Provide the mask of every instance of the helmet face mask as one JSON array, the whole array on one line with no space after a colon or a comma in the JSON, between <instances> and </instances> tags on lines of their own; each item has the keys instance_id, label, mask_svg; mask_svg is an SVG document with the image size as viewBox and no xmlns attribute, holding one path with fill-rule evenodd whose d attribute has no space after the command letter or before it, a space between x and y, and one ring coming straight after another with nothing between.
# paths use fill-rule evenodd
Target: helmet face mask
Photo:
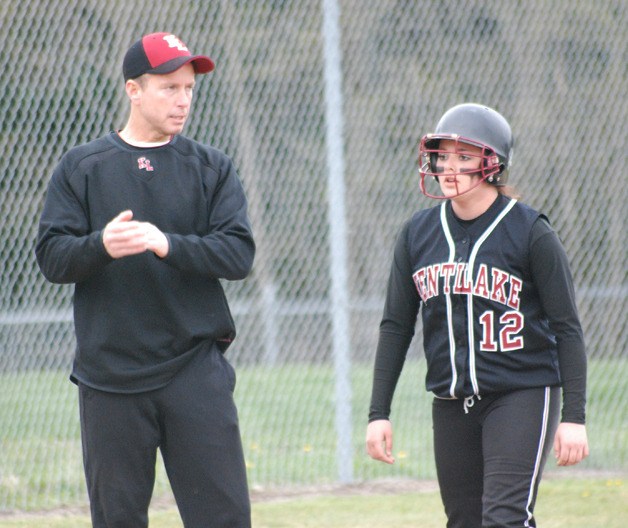
<instances>
[{"instance_id":1,"label":"helmet face mask","mask_svg":"<svg viewBox=\"0 0 628 528\"><path fill-rule=\"evenodd\" d=\"M419 150L419 158L420 188L422 193L430 198L441 199L452 197L433 193L429 191L426 179L435 181L438 188L439 176L443 176L445 172L441 158L445 156L463 157L470 160L474 167L469 169L460 168L457 172L447 172L447 176L457 177L462 176L470 177L477 176L478 180L473 185L462 192L456 192L455 197L464 194L474 189L485 181L497 186L503 185L502 180L504 168L498 157L491 147L479 143L471 139L455 135L439 134L428 134L422 138ZM440 148L442 140L449 140L456 146L453 150ZM480 153L473 153L464 145L469 145Z\"/></svg>"},{"instance_id":2,"label":"helmet face mask","mask_svg":"<svg viewBox=\"0 0 628 528\"><path fill-rule=\"evenodd\" d=\"M468 103L453 107L444 114L437 125L435 132L427 134L422 138L419 147L419 168L421 192L428 197L438 199L452 198L470 191L485 182L497 186L504 186L508 178L508 169L512 156L513 138L509 124L498 112L482 105ZM427 187L430 181L438 182L438 177L443 175L443 169L439 159L452 154L463 159L478 159L477 167L472 170L460 170L456 174L449 172L449 176L478 176L476 183L469 188L452 196L445 196L430 192ZM441 146L443 139L453 143L455 147L451 153L451 148L445 151Z\"/></svg>"}]
</instances>

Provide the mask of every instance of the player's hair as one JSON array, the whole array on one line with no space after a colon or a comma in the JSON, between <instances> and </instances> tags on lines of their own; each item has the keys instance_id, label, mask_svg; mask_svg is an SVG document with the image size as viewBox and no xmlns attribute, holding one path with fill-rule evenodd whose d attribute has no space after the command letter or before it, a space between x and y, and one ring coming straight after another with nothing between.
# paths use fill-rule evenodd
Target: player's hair
<instances>
[{"instance_id":1,"label":"player's hair","mask_svg":"<svg viewBox=\"0 0 628 528\"><path fill-rule=\"evenodd\" d=\"M519 200L523 197L521 194L514 186L508 185L504 185L502 186L497 186L498 193L505 196Z\"/></svg>"}]
</instances>

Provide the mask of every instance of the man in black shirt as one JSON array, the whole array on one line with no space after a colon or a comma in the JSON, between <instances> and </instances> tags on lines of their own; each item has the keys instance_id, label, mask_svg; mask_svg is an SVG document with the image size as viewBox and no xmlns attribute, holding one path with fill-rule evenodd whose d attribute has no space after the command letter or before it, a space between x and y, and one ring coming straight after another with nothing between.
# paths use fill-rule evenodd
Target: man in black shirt
<instances>
[{"instance_id":1,"label":"man in black shirt","mask_svg":"<svg viewBox=\"0 0 628 528\"><path fill-rule=\"evenodd\" d=\"M245 195L232 161L221 152L180 135L190 111L196 76L214 70L211 58L194 54L175 36L164 32L147 35L128 48L122 70L131 112L124 128L66 152L52 175L40 223L36 254L43 275L54 283L74 283L74 312L77 346L71 377L78 386L84 465L94 527L149 526L147 513L153 489L157 448L161 453L185 527L250 527L250 505L236 409L233 399L235 373L223 354L235 336L235 326L219 279L242 280L251 270L255 251Z\"/></svg>"}]
</instances>

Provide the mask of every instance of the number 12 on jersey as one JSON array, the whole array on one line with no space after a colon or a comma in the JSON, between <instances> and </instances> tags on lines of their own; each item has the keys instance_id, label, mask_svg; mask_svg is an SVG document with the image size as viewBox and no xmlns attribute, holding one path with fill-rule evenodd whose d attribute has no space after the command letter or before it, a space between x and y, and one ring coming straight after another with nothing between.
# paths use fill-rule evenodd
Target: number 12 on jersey
<instances>
[{"instance_id":1,"label":"number 12 on jersey","mask_svg":"<svg viewBox=\"0 0 628 528\"><path fill-rule=\"evenodd\" d=\"M481 351L494 352L507 352L522 349L524 343L523 336L519 335L524 326L524 317L521 312L511 311L503 313L499 318L500 327L498 332L498 336L495 336L495 313L491 310L487 310L478 318L482 327L482 339L480 345Z\"/></svg>"}]
</instances>

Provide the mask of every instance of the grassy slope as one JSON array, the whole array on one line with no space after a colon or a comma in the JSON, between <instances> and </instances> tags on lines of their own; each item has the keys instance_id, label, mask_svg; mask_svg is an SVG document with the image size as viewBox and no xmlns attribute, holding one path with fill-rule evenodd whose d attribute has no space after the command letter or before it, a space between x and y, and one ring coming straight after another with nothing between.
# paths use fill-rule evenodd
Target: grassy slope
<instances>
[{"instance_id":1,"label":"grassy slope","mask_svg":"<svg viewBox=\"0 0 628 528\"><path fill-rule=\"evenodd\" d=\"M334 483L336 474L336 443L333 400L333 373L328 366L289 365L275 368L250 367L240 369L237 394L250 482L253 489L270 485L317 484ZM76 393L65 372L7 374L0 376L0 477L0 509L38 510L56 508L60 505L80 505L85 503L78 424ZM374 462L364 455L363 438L369 396L371 369L370 365L355 365L353 369L353 423L354 475L357 480L404 477L426 479L434 479L430 436L429 397L423 390L424 361L408 363L400 381L394 405L396 465L392 467ZM578 469L625 471L628 451L628 424L624 413L625 389L624 381L628 376L628 361L591 361L589 400L589 432L592 454ZM166 493L168 488L163 469L159 467L156 495Z\"/></svg>"}]
</instances>

